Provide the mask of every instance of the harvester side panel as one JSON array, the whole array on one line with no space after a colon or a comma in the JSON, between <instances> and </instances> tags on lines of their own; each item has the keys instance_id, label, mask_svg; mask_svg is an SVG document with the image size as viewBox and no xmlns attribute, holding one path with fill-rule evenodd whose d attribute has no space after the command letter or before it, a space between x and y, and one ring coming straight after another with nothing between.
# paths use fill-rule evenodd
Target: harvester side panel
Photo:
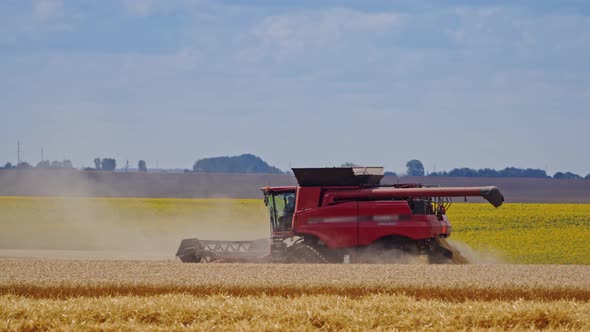
<instances>
[{"instance_id":1,"label":"harvester side panel","mask_svg":"<svg viewBox=\"0 0 590 332\"><path fill-rule=\"evenodd\" d=\"M358 202L344 202L341 204L321 208L309 209L306 211L297 213L294 218L297 222L295 232L299 235L311 235L321 240L330 248L340 248L358 246Z\"/></svg>"},{"instance_id":2,"label":"harvester side panel","mask_svg":"<svg viewBox=\"0 0 590 332\"><path fill-rule=\"evenodd\" d=\"M406 201L377 201L373 202L359 202L359 238L358 245L363 246L369 245L384 237L391 236L398 236L415 240L421 240L435 237L440 235L442 229L441 224L436 215L413 215Z\"/></svg>"}]
</instances>

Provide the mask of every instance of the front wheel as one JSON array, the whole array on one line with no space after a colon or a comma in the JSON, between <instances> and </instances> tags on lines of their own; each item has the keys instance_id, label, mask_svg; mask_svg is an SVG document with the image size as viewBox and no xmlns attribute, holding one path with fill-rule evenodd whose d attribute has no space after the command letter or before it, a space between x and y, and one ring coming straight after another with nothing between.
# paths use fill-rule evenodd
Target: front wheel
<instances>
[{"instance_id":1,"label":"front wheel","mask_svg":"<svg viewBox=\"0 0 590 332\"><path fill-rule=\"evenodd\" d=\"M428 254L429 262L432 264L468 264L469 262L458 250L453 247L443 238L436 238L431 244Z\"/></svg>"}]
</instances>

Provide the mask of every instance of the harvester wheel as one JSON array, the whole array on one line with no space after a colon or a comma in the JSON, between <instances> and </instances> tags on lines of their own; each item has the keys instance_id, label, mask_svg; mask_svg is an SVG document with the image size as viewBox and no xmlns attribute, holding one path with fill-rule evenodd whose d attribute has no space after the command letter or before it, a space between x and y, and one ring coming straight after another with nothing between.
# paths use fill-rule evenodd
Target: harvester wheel
<instances>
[{"instance_id":1,"label":"harvester wheel","mask_svg":"<svg viewBox=\"0 0 590 332\"><path fill-rule=\"evenodd\" d=\"M449 244L445 239L441 238L437 238L431 246L430 251L428 254L429 264L469 264L468 260L456 249Z\"/></svg>"},{"instance_id":2,"label":"harvester wheel","mask_svg":"<svg viewBox=\"0 0 590 332\"><path fill-rule=\"evenodd\" d=\"M317 264L328 263L327 259L316 249L314 247L304 244L299 243L294 245L290 248L286 258L286 263L302 263Z\"/></svg>"},{"instance_id":3,"label":"harvester wheel","mask_svg":"<svg viewBox=\"0 0 590 332\"><path fill-rule=\"evenodd\" d=\"M398 237L392 237L390 238L386 238L372 244L360 252L357 260L361 263L378 264L402 264L411 263L416 256L417 258L417 248L414 242L406 238Z\"/></svg>"},{"instance_id":4,"label":"harvester wheel","mask_svg":"<svg viewBox=\"0 0 590 332\"><path fill-rule=\"evenodd\" d=\"M453 263L452 258L450 258L444 254L443 253L435 252L431 252L429 253L428 254L428 263L431 264L451 264Z\"/></svg>"}]
</instances>

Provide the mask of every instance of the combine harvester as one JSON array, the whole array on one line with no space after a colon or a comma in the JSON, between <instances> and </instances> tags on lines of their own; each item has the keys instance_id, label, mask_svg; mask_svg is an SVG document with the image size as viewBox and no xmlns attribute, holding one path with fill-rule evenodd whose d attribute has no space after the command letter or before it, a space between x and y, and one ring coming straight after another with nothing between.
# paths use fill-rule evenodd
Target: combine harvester
<instances>
[{"instance_id":1,"label":"combine harvester","mask_svg":"<svg viewBox=\"0 0 590 332\"><path fill-rule=\"evenodd\" d=\"M176 255L184 262L262 262L285 263L390 263L403 262L415 256L427 256L429 263L468 263L458 251L449 246L445 239L451 235L451 226L445 214L452 202L452 197L480 196L490 202L493 206L499 207L505 200L497 187L432 187L415 184L380 185L384 173L382 167L344 167L340 168L293 168L299 186L268 187L261 188L270 216L271 238L251 241L222 241L200 240L196 238L182 240Z\"/></svg>"}]
</instances>

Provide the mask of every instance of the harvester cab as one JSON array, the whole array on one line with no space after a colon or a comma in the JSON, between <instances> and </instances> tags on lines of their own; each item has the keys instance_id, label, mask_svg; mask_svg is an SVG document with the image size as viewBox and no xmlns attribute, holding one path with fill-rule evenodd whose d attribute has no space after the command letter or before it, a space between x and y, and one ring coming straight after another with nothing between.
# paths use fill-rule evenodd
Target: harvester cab
<instances>
[{"instance_id":1,"label":"harvester cab","mask_svg":"<svg viewBox=\"0 0 590 332\"><path fill-rule=\"evenodd\" d=\"M271 231L271 235L288 232L291 231L292 219L295 209L296 187L267 187L262 189L264 197L264 201L269 211Z\"/></svg>"},{"instance_id":2,"label":"harvester cab","mask_svg":"<svg viewBox=\"0 0 590 332\"><path fill-rule=\"evenodd\" d=\"M184 262L209 262L214 261L237 262L285 262L289 263L364 262L400 262L400 258L419 255L426 256L430 262L465 262L459 253L448 245L445 239L451 235L451 225L445 214L454 197L478 196L484 198L497 208L505 200L497 187L432 187L415 184L380 185L384 173L382 167L342 167L338 168L294 168L293 172L298 182L298 186L272 187L261 188L269 214L270 228L270 238L253 241L203 241L195 238L183 240L176 255Z\"/></svg>"}]
</instances>

